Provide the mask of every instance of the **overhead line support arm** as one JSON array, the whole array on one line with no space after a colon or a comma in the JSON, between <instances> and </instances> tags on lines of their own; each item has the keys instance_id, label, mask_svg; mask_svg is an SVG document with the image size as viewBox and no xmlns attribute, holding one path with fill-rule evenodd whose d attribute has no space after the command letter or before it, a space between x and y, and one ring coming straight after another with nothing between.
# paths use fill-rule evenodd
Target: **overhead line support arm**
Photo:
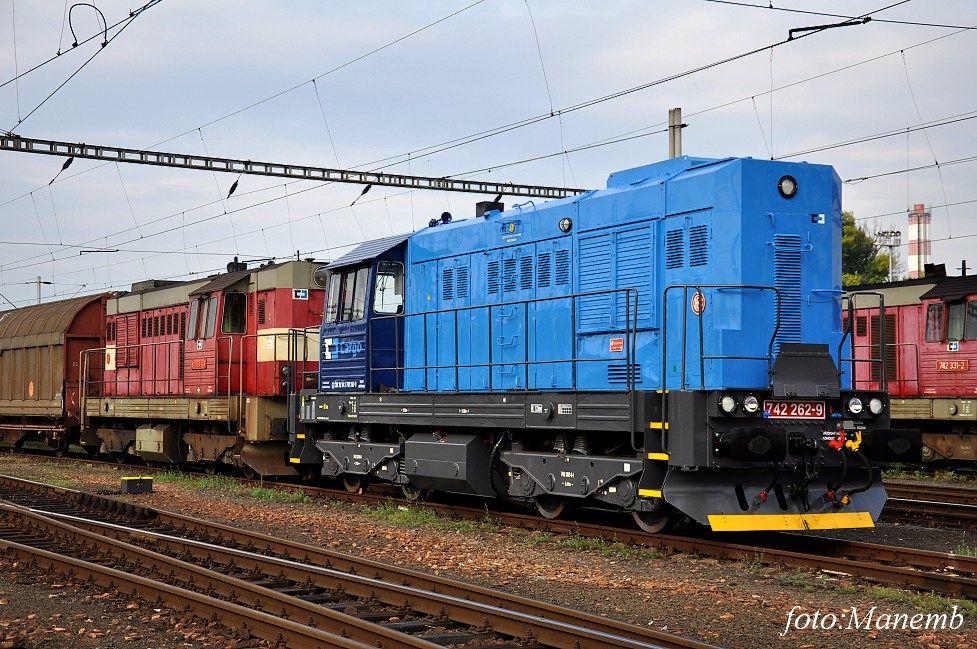
<instances>
[{"instance_id":1,"label":"overhead line support arm","mask_svg":"<svg viewBox=\"0 0 977 649\"><path fill-rule=\"evenodd\" d=\"M532 197L550 199L563 198L583 193L584 189L431 177L286 164L163 152L29 138L10 134L0 136L0 150L89 159L112 162L278 177L300 180L309 180L444 191Z\"/></svg>"}]
</instances>

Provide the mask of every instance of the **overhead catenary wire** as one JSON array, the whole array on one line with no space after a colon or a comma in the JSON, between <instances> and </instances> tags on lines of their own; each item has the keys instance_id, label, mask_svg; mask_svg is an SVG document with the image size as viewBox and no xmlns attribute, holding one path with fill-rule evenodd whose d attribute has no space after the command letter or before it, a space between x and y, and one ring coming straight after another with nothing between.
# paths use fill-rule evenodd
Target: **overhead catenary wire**
<instances>
[{"instance_id":1,"label":"overhead catenary wire","mask_svg":"<svg viewBox=\"0 0 977 649\"><path fill-rule=\"evenodd\" d=\"M829 144L775 157L772 159L780 160L798 157L815 153L873 141L915 132L925 132L929 129L950 125L971 120L977 119L977 110L925 122L921 122L917 125L891 130Z\"/></svg>"},{"instance_id":2,"label":"overhead catenary wire","mask_svg":"<svg viewBox=\"0 0 977 649\"><path fill-rule=\"evenodd\" d=\"M847 184L856 184L864 181L878 178L934 168L940 166L944 167L949 166L977 161L977 155L936 163L918 166L906 169L901 169L883 172L857 177L850 178L842 181Z\"/></svg>"},{"instance_id":3,"label":"overhead catenary wire","mask_svg":"<svg viewBox=\"0 0 977 649\"><path fill-rule=\"evenodd\" d=\"M930 139L928 131L923 130L923 134L935 164L945 204L950 202L948 196L942 170L939 164L934 148ZM904 71L910 96L918 119L921 125L923 121L921 113L912 84L904 51L901 56ZM948 236L952 239L951 213L949 209L946 209L947 225Z\"/></svg>"},{"instance_id":4,"label":"overhead catenary wire","mask_svg":"<svg viewBox=\"0 0 977 649\"><path fill-rule=\"evenodd\" d=\"M13 83L52 62L59 58L77 50L81 46L103 35L102 30L95 34L78 42L78 46L64 52L61 51L61 46L60 41L58 52L53 56L44 60L21 73L17 73L14 77L0 83L0 88ZM141 12L146 6L135 10L125 17L114 23L106 28L110 31L125 22L131 20L133 13ZM62 42L63 36L64 22L63 21L62 32ZM65 17L67 16L67 10L66 8ZM67 9L67 3L66 1L65 6Z\"/></svg>"},{"instance_id":5,"label":"overhead catenary wire","mask_svg":"<svg viewBox=\"0 0 977 649\"><path fill-rule=\"evenodd\" d=\"M854 19L856 16L785 7L775 7L772 3L761 5L733 0L701 0L710 3L776 11L845 19ZM872 18L876 22L891 24L945 28L977 30L977 26L965 26L949 24L904 20Z\"/></svg>"},{"instance_id":6,"label":"overhead catenary wire","mask_svg":"<svg viewBox=\"0 0 977 649\"><path fill-rule=\"evenodd\" d=\"M518 162L516 163L508 163L509 165L514 164L518 164ZM897 2L897 4L898 4L898 3ZM796 40L796 39L795 38L795 40Z\"/></svg>"},{"instance_id":7,"label":"overhead catenary wire","mask_svg":"<svg viewBox=\"0 0 977 649\"><path fill-rule=\"evenodd\" d=\"M22 118L18 118L17 124L6 131L11 134L44 105L59 91L66 85L102 52L135 21L135 19L141 15L147 10L163 1L161 0L151 0L142 7L130 13L130 16L112 36L61 83L27 113Z\"/></svg>"},{"instance_id":8,"label":"overhead catenary wire","mask_svg":"<svg viewBox=\"0 0 977 649\"><path fill-rule=\"evenodd\" d=\"M865 216L856 217L855 220L858 221L868 220L892 216L907 215L912 211L908 208L907 209ZM935 209L953 206L957 206L977 203L977 199L968 199L970 200L958 201L948 204L940 204L927 206L931 209Z\"/></svg>"},{"instance_id":9,"label":"overhead catenary wire","mask_svg":"<svg viewBox=\"0 0 977 649\"><path fill-rule=\"evenodd\" d=\"M168 138L146 148L151 149L189 134L198 128L203 128L214 124L285 94L305 85L313 80L318 80L365 59L394 45L423 32L485 2L485 0L477 0L432 22L426 24L422 26L344 62L304 82L224 115L199 126ZM105 166L108 162L98 164L59 180L61 182L72 179ZM28 192L0 203L0 208L28 196ZM129 19L124 19L109 27L111 29ZM94 36L81 43L92 40ZM373 163L368 163L360 166L367 166ZM87 243L93 243L94 239ZM9 81L0 86L6 85ZM153 0L157 2L162 0Z\"/></svg>"}]
</instances>

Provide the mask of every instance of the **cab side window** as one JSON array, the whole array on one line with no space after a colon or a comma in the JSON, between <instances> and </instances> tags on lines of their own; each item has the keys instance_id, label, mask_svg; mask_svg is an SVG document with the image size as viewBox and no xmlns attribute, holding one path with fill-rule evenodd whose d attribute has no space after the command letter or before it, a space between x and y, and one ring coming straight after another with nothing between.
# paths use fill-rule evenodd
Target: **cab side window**
<instances>
[{"instance_id":1,"label":"cab side window","mask_svg":"<svg viewBox=\"0 0 977 649\"><path fill-rule=\"evenodd\" d=\"M203 296L193 300L190 304L190 310L189 323L187 331L188 339L203 339L213 337L215 333L218 305L218 297L211 297Z\"/></svg>"},{"instance_id":2,"label":"cab side window","mask_svg":"<svg viewBox=\"0 0 977 649\"><path fill-rule=\"evenodd\" d=\"M967 340L977 340L977 300L972 300L967 302L966 317L965 336Z\"/></svg>"},{"instance_id":3,"label":"cab side window","mask_svg":"<svg viewBox=\"0 0 977 649\"><path fill-rule=\"evenodd\" d=\"M327 305L325 311L324 320L327 324L336 322L339 312L340 289L342 278L342 273L333 273L329 276L327 295Z\"/></svg>"},{"instance_id":4,"label":"cab side window","mask_svg":"<svg viewBox=\"0 0 977 649\"><path fill-rule=\"evenodd\" d=\"M404 271L403 264L396 262L378 262L374 291L373 311L379 315L391 315L403 313L404 304Z\"/></svg>"},{"instance_id":5,"label":"cab side window","mask_svg":"<svg viewBox=\"0 0 977 649\"><path fill-rule=\"evenodd\" d=\"M365 314L370 267L363 267L332 273L329 280L327 302L324 317L324 321L328 323L363 320Z\"/></svg>"},{"instance_id":6,"label":"cab side window","mask_svg":"<svg viewBox=\"0 0 977 649\"><path fill-rule=\"evenodd\" d=\"M356 271L355 276L355 285L353 291L352 309L351 310L349 320L356 321L363 319L365 315L367 290L368 286L369 268L361 268Z\"/></svg>"},{"instance_id":7,"label":"cab side window","mask_svg":"<svg viewBox=\"0 0 977 649\"><path fill-rule=\"evenodd\" d=\"M929 342L941 342L943 338L944 304L932 304L927 307L925 341Z\"/></svg>"},{"instance_id":8,"label":"cab side window","mask_svg":"<svg viewBox=\"0 0 977 649\"><path fill-rule=\"evenodd\" d=\"M965 311L965 305L962 301L948 304L947 333L947 341L958 341L964 339Z\"/></svg>"},{"instance_id":9,"label":"cab side window","mask_svg":"<svg viewBox=\"0 0 977 649\"><path fill-rule=\"evenodd\" d=\"M246 333L246 309L247 295L243 293L227 293L224 297L224 307L221 328L222 333L230 334L235 333Z\"/></svg>"}]
</instances>

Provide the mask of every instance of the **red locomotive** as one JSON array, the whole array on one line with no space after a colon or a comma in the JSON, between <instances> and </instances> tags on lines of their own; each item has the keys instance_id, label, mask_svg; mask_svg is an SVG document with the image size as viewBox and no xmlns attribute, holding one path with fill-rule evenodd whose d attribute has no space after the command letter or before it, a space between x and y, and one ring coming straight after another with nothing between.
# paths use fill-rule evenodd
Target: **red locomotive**
<instances>
[{"instance_id":1,"label":"red locomotive","mask_svg":"<svg viewBox=\"0 0 977 649\"><path fill-rule=\"evenodd\" d=\"M294 474L287 461L287 402L291 377L316 368L317 335L304 330L322 321L324 291L311 260L262 265L251 269L235 260L223 274L188 282L145 281L134 284L130 292L60 301L0 313L0 375L5 393L0 394L0 444L15 447L85 450L117 457L136 456L152 462L231 465L264 475Z\"/></svg>"},{"instance_id":2,"label":"red locomotive","mask_svg":"<svg viewBox=\"0 0 977 649\"><path fill-rule=\"evenodd\" d=\"M977 308L977 276L946 276L942 265L928 265L926 277L897 282L850 287L848 298L853 304L854 321L846 324L854 344L845 355L854 357L854 380L857 387L879 389L886 383L891 397L890 414L894 426L923 430L923 460L929 462L971 462L977 460ZM879 297L885 300L885 322L880 322L877 306Z\"/></svg>"}]
</instances>

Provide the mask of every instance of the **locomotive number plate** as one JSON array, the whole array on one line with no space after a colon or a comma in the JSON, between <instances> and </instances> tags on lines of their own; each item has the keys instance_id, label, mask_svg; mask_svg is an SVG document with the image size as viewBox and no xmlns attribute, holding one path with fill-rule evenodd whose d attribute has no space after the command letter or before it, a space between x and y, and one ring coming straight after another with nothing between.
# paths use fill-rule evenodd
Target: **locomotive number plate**
<instances>
[{"instance_id":1,"label":"locomotive number plate","mask_svg":"<svg viewBox=\"0 0 977 649\"><path fill-rule=\"evenodd\" d=\"M764 410L767 414L768 418L775 419L824 419L826 411L824 402L768 401L764 401Z\"/></svg>"},{"instance_id":2,"label":"locomotive number plate","mask_svg":"<svg viewBox=\"0 0 977 649\"><path fill-rule=\"evenodd\" d=\"M969 359L964 359L960 360L936 360L936 369L940 372L966 372L970 370L970 363Z\"/></svg>"}]
</instances>

